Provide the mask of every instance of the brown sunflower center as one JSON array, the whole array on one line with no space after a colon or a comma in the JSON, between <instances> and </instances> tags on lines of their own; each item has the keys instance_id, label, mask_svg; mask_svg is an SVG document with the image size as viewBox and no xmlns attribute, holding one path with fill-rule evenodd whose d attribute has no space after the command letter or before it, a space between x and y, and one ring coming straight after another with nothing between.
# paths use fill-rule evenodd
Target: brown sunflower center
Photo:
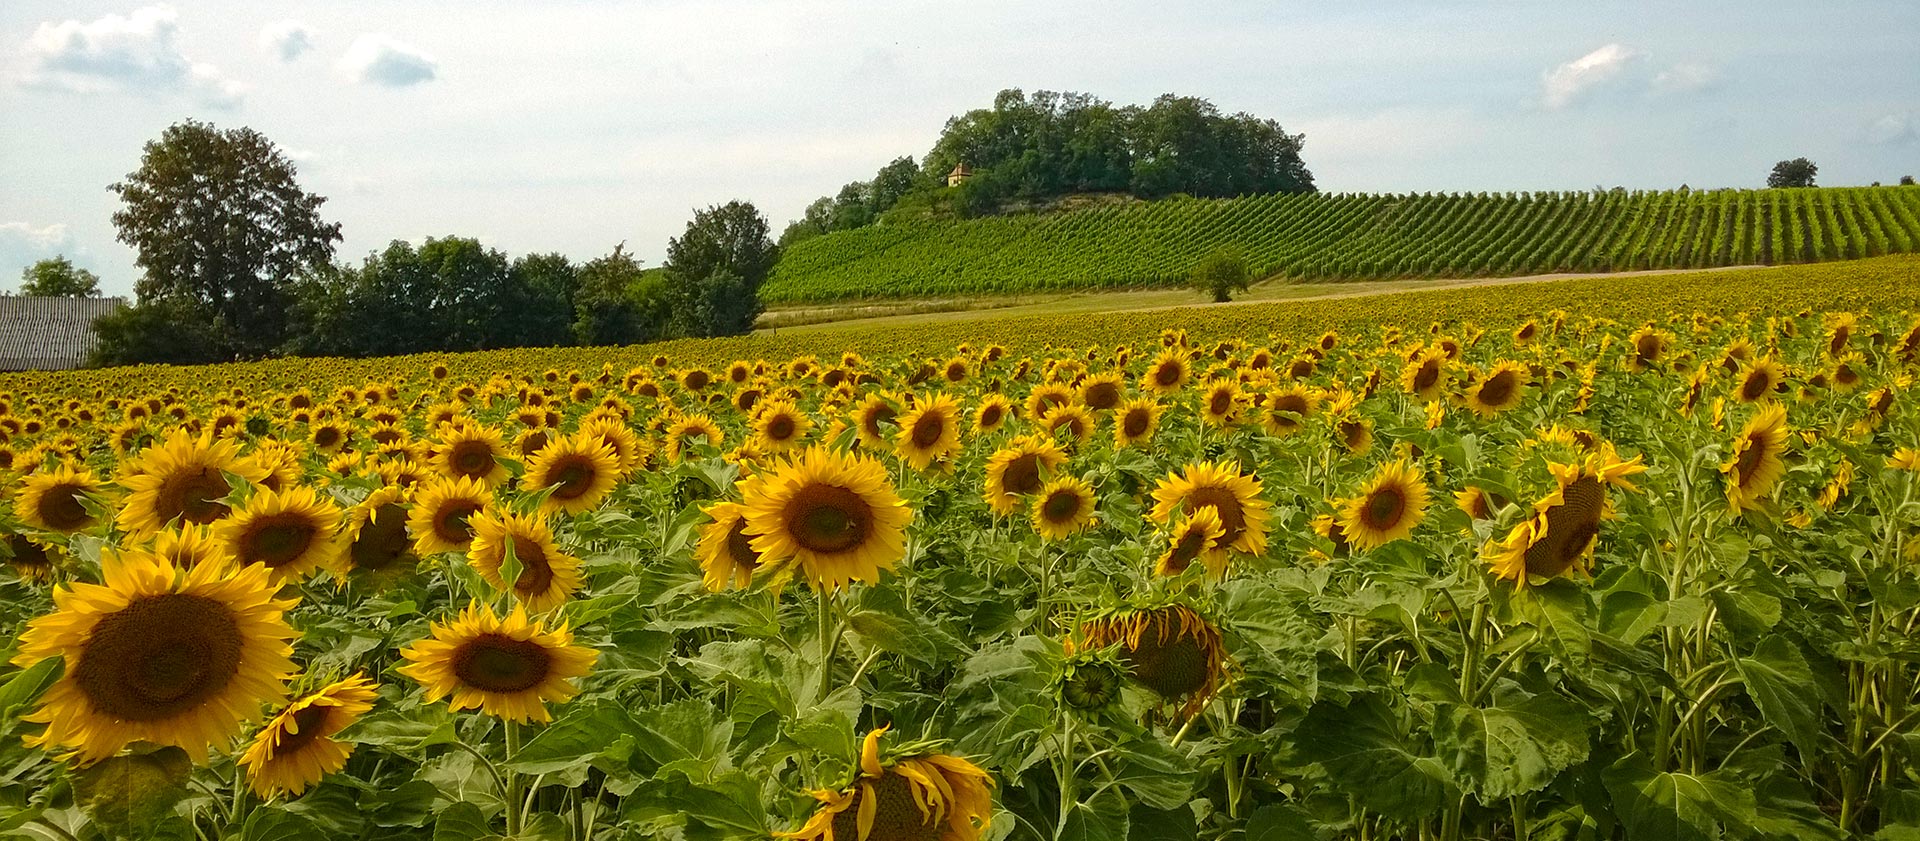
<instances>
[{"instance_id":1,"label":"brown sunflower center","mask_svg":"<svg viewBox=\"0 0 1920 841\"><path fill-rule=\"evenodd\" d=\"M471 515L481 510L483 506L470 500L457 499L443 502L432 518L433 529L437 538L452 544L465 544L471 541L474 532L468 521Z\"/></svg>"},{"instance_id":2,"label":"brown sunflower center","mask_svg":"<svg viewBox=\"0 0 1920 841\"><path fill-rule=\"evenodd\" d=\"M491 446L484 441L468 440L454 444L448 461L457 475L468 477L479 478L484 476L494 468L494 456Z\"/></svg>"},{"instance_id":3,"label":"brown sunflower center","mask_svg":"<svg viewBox=\"0 0 1920 841\"><path fill-rule=\"evenodd\" d=\"M793 437L796 431L796 425L792 417L784 413L780 413L773 416L766 424L765 433L769 439L778 442L786 441Z\"/></svg>"},{"instance_id":4,"label":"brown sunflower center","mask_svg":"<svg viewBox=\"0 0 1920 841\"><path fill-rule=\"evenodd\" d=\"M45 547L17 534L7 535L6 541L11 551L11 563L17 567L30 571L37 571L51 569L52 559Z\"/></svg>"},{"instance_id":5,"label":"brown sunflower center","mask_svg":"<svg viewBox=\"0 0 1920 841\"><path fill-rule=\"evenodd\" d=\"M579 498L587 493L591 488L597 475L596 466L591 458L585 455L567 455L557 460L548 473L548 485L557 485L550 498L566 501Z\"/></svg>"},{"instance_id":6,"label":"brown sunflower center","mask_svg":"<svg viewBox=\"0 0 1920 841\"><path fill-rule=\"evenodd\" d=\"M178 517L190 523L205 524L212 522L227 514L227 506L220 500L231 491L220 471L212 466L203 466L196 470L189 469L165 477L159 488L154 507L155 519L164 524Z\"/></svg>"},{"instance_id":7,"label":"brown sunflower center","mask_svg":"<svg viewBox=\"0 0 1920 841\"><path fill-rule=\"evenodd\" d=\"M1425 392L1436 384L1440 375L1440 370L1437 362L1430 360L1423 363L1416 373L1413 380L1414 390L1418 392Z\"/></svg>"},{"instance_id":8,"label":"brown sunflower center","mask_svg":"<svg viewBox=\"0 0 1920 841\"><path fill-rule=\"evenodd\" d=\"M1640 337L1636 343L1636 352L1639 358L1644 361L1654 361L1659 357L1661 350L1660 338L1652 333Z\"/></svg>"},{"instance_id":9,"label":"brown sunflower center","mask_svg":"<svg viewBox=\"0 0 1920 841\"><path fill-rule=\"evenodd\" d=\"M930 410L923 413L914 423L911 432L911 440L915 447L922 449L931 448L942 439L947 428L945 417L940 412Z\"/></svg>"},{"instance_id":10,"label":"brown sunflower center","mask_svg":"<svg viewBox=\"0 0 1920 841\"><path fill-rule=\"evenodd\" d=\"M1229 391L1222 389L1214 392L1209 396L1208 414L1215 417L1221 417L1226 415L1232 410L1234 405L1233 394Z\"/></svg>"},{"instance_id":11,"label":"brown sunflower center","mask_svg":"<svg viewBox=\"0 0 1920 841\"><path fill-rule=\"evenodd\" d=\"M1180 536L1169 550L1165 565L1166 572L1170 575L1178 575L1184 572L1206 547L1207 537L1205 532L1197 530L1190 530Z\"/></svg>"},{"instance_id":12,"label":"brown sunflower center","mask_svg":"<svg viewBox=\"0 0 1920 841\"><path fill-rule=\"evenodd\" d=\"M1203 486L1193 489L1184 499L1184 511L1190 515L1204 507L1213 506L1223 525L1223 535L1220 542L1222 546L1231 546L1238 542L1246 529L1244 510L1238 497L1228 488Z\"/></svg>"},{"instance_id":13,"label":"brown sunflower center","mask_svg":"<svg viewBox=\"0 0 1920 841\"><path fill-rule=\"evenodd\" d=\"M999 404L990 404L982 410L978 420L978 425L984 429L990 429L999 425L1004 417L1004 410Z\"/></svg>"},{"instance_id":14,"label":"brown sunflower center","mask_svg":"<svg viewBox=\"0 0 1920 841\"><path fill-rule=\"evenodd\" d=\"M1205 647L1197 634L1182 633L1177 619L1169 614L1156 612L1140 635L1138 645L1124 650L1122 660L1136 680L1167 700L1182 697L1202 691L1207 685L1214 666Z\"/></svg>"},{"instance_id":15,"label":"brown sunflower center","mask_svg":"<svg viewBox=\"0 0 1920 841\"><path fill-rule=\"evenodd\" d=\"M1482 383L1478 394L1481 403L1491 407L1504 407L1516 392L1516 376L1509 370L1500 370L1489 377Z\"/></svg>"},{"instance_id":16,"label":"brown sunflower center","mask_svg":"<svg viewBox=\"0 0 1920 841\"><path fill-rule=\"evenodd\" d=\"M1758 400L1773 388L1770 372L1762 369L1757 369L1749 372L1742 384L1740 395L1742 400L1746 402L1753 402Z\"/></svg>"},{"instance_id":17,"label":"brown sunflower center","mask_svg":"<svg viewBox=\"0 0 1920 841\"><path fill-rule=\"evenodd\" d=\"M68 532L84 528L94 523L94 518L77 499L86 490L83 486L71 483L61 483L48 488L40 497L36 506L36 515L53 531Z\"/></svg>"},{"instance_id":18,"label":"brown sunflower center","mask_svg":"<svg viewBox=\"0 0 1920 841\"><path fill-rule=\"evenodd\" d=\"M1735 467L1736 483L1743 488L1748 485L1761 466L1767 454L1768 442L1764 433L1757 431L1748 435L1745 446L1736 460Z\"/></svg>"},{"instance_id":19,"label":"brown sunflower center","mask_svg":"<svg viewBox=\"0 0 1920 841\"><path fill-rule=\"evenodd\" d=\"M1005 492L1011 494L1030 494L1039 491L1042 486L1040 473L1041 459L1038 454L1025 453L1008 462L1003 470L1001 483Z\"/></svg>"},{"instance_id":20,"label":"brown sunflower center","mask_svg":"<svg viewBox=\"0 0 1920 841\"><path fill-rule=\"evenodd\" d=\"M1361 512L1361 518L1365 525L1372 529L1384 531L1395 527L1403 520L1407 511L1407 502L1404 492L1396 487L1381 487L1369 495Z\"/></svg>"},{"instance_id":21,"label":"brown sunflower center","mask_svg":"<svg viewBox=\"0 0 1920 841\"><path fill-rule=\"evenodd\" d=\"M879 404L872 407L865 413L862 423L863 431L871 437L877 438L886 437L881 424L891 422L896 415L895 409L884 404Z\"/></svg>"},{"instance_id":22,"label":"brown sunflower center","mask_svg":"<svg viewBox=\"0 0 1920 841\"><path fill-rule=\"evenodd\" d=\"M795 542L802 548L816 553L835 554L861 546L873 530L875 517L871 506L860 494L840 486L814 483L802 487L794 495L784 511L784 519Z\"/></svg>"},{"instance_id":23,"label":"brown sunflower center","mask_svg":"<svg viewBox=\"0 0 1920 841\"><path fill-rule=\"evenodd\" d=\"M166 719L194 709L218 696L241 669L243 638L233 613L224 603L197 595L170 593L138 598L120 610L102 618L91 633L71 674L78 688L99 712L123 720L145 722Z\"/></svg>"},{"instance_id":24,"label":"brown sunflower center","mask_svg":"<svg viewBox=\"0 0 1920 841\"><path fill-rule=\"evenodd\" d=\"M1545 515L1547 525L1546 534L1536 539L1525 553L1526 568L1530 575L1553 577L1564 573L1576 563L1596 538L1605 503L1604 485L1594 476L1582 476L1567 486L1562 493L1564 502L1548 509Z\"/></svg>"},{"instance_id":25,"label":"brown sunflower center","mask_svg":"<svg viewBox=\"0 0 1920 841\"><path fill-rule=\"evenodd\" d=\"M350 560L355 570L370 571L383 570L401 561L409 551L410 543L405 526L406 510L398 503L388 503L377 510L372 520L364 525L349 549Z\"/></svg>"},{"instance_id":26,"label":"brown sunflower center","mask_svg":"<svg viewBox=\"0 0 1920 841\"><path fill-rule=\"evenodd\" d=\"M320 529L313 520L297 512L283 512L256 518L238 540L237 553L240 564L244 566L254 563L262 563L273 570L297 560L309 550Z\"/></svg>"},{"instance_id":27,"label":"brown sunflower center","mask_svg":"<svg viewBox=\"0 0 1920 841\"><path fill-rule=\"evenodd\" d=\"M324 731L332 706L309 705L294 712L291 717L293 727L282 733L274 750L275 758L295 755L306 746L324 737Z\"/></svg>"},{"instance_id":28,"label":"brown sunflower center","mask_svg":"<svg viewBox=\"0 0 1920 841\"><path fill-rule=\"evenodd\" d=\"M744 516L736 519L727 536L726 547L729 557L735 565L751 570L757 569L760 563L760 553L753 549L751 545L752 536L747 532L747 522Z\"/></svg>"},{"instance_id":29,"label":"brown sunflower center","mask_svg":"<svg viewBox=\"0 0 1920 841\"><path fill-rule=\"evenodd\" d=\"M859 785L853 806L835 815L832 825L832 837L838 839L860 839L858 817L865 807L859 800L869 796L875 799L873 825L863 841L929 841L940 837L938 822L923 814L907 778L898 773L887 772L881 778Z\"/></svg>"},{"instance_id":30,"label":"brown sunflower center","mask_svg":"<svg viewBox=\"0 0 1920 841\"><path fill-rule=\"evenodd\" d=\"M1365 446L1370 439L1370 432L1364 424L1358 421L1350 420L1343 420L1337 423L1337 428L1347 449L1352 450L1358 450Z\"/></svg>"},{"instance_id":31,"label":"brown sunflower center","mask_svg":"<svg viewBox=\"0 0 1920 841\"><path fill-rule=\"evenodd\" d=\"M482 634L460 645L451 656L454 675L464 685L485 692L508 694L524 691L538 686L546 680L552 669L552 657L546 648L532 641L515 639L501 634Z\"/></svg>"},{"instance_id":32,"label":"brown sunflower center","mask_svg":"<svg viewBox=\"0 0 1920 841\"><path fill-rule=\"evenodd\" d=\"M1108 410L1118 405L1121 395L1118 385L1108 380L1102 380L1088 385L1083 394L1083 401L1091 410Z\"/></svg>"},{"instance_id":33,"label":"brown sunflower center","mask_svg":"<svg viewBox=\"0 0 1920 841\"><path fill-rule=\"evenodd\" d=\"M1084 501L1079 494L1071 490L1058 490L1047 497L1041 507L1042 516L1048 522L1054 524L1066 524L1077 518L1084 506Z\"/></svg>"},{"instance_id":34,"label":"brown sunflower center","mask_svg":"<svg viewBox=\"0 0 1920 841\"><path fill-rule=\"evenodd\" d=\"M544 546L540 543L526 536L516 534L511 537L516 560L522 565L522 571L513 584L516 593L530 597L545 593L553 582L554 574Z\"/></svg>"},{"instance_id":35,"label":"brown sunflower center","mask_svg":"<svg viewBox=\"0 0 1920 841\"><path fill-rule=\"evenodd\" d=\"M1137 438L1146 434L1151 422L1151 415L1149 410L1142 408L1136 408L1127 412L1122 421L1122 429L1127 438Z\"/></svg>"},{"instance_id":36,"label":"brown sunflower center","mask_svg":"<svg viewBox=\"0 0 1920 841\"><path fill-rule=\"evenodd\" d=\"M1154 382L1161 387L1171 387L1178 384L1184 373L1183 368L1176 362L1169 361L1157 366L1153 375Z\"/></svg>"}]
</instances>

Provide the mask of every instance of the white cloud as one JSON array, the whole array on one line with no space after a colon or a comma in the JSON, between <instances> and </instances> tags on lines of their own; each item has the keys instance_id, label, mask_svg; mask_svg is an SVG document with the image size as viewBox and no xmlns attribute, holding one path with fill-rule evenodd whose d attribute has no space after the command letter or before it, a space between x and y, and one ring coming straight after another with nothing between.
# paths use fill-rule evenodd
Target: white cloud
<instances>
[{"instance_id":1,"label":"white cloud","mask_svg":"<svg viewBox=\"0 0 1920 841\"><path fill-rule=\"evenodd\" d=\"M436 79L439 65L433 58L417 49L383 34L365 34L357 38L337 64L337 68L348 78L356 82L369 83L392 87L403 87Z\"/></svg>"},{"instance_id":2,"label":"white cloud","mask_svg":"<svg viewBox=\"0 0 1920 841\"><path fill-rule=\"evenodd\" d=\"M269 24L262 29L259 36L259 43L262 50L284 62L292 62L313 47L312 39L313 33L305 24L295 20L285 20Z\"/></svg>"},{"instance_id":3,"label":"white cloud","mask_svg":"<svg viewBox=\"0 0 1920 841\"><path fill-rule=\"evenodd\" d=\"M1615 78L1630 64L1641 57L1641 53L1634 48L1617 43L1610 43L1572 61L1560 65L1543 74L1545 106L1555 109L1566 107L1586 92Z\"/></svg>"},{"instance_id":4,"label":"white cloud","mask_svg":"<svg viewBox=\"0 0 1920 841\"><path fill-rule=\"evenodd\" d=\"M124 17L110 14L90 22L74 20L40 24L24 48L27 68L20 81L30 87L87 94L166 91L182 91L211 107L229 109L239 106L246 87L222 76L212 65L191 61L177 45L178 14L171 6L155 5L139 9Z\"/></svg>"},{"instance_id":5,"label":"white cloud","mask_svg":"<svg viewBox=\"0 0 1920 841\"><path fill-rule=\"evenodd\" d=\"M64 253L71 257L74 243L64 224L54 224L38 227L24 222L0 222L0 286L9 285L18 278L21 272L35 262Z\"/></svg>"},{"instance_id":6,"label":"white cloud","mask_svg":"<svg viewBox=\"0 0 1920 841\"><path fill-rule=\"evenodd\" d=\"M1680 63L1661 71L1655 75L1652 81L1653 89L1658 93L1688 93L1715 87L1721 80L1719 73L1715 68L1700 63Z\"/></svg>"},{"instance_id":7,"label":"white cloud","mask_svg":"<svg viewBox=\"0 0 1920 841\"><path fill-rule=\"evenodd\" d=\"M1920 138L1920 129L1916 128L1914 120L1907 116L1896 114L1888 114L1876 120L1869 125L1866 134L1869 142L1881 145L1892 145L1908 143Z\"/></svg>"}]
</instances>

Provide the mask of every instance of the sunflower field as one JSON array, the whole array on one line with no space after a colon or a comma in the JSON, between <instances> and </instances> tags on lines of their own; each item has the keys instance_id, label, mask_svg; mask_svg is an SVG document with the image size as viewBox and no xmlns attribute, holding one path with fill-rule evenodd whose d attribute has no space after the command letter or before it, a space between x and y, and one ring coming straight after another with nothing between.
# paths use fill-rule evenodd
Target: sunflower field
<instances>
[{"instance_id":1,"label":"sunflower field","mask_svg":"<svg viewBox=\"0 0 1920 841\"><path fill-rule=\"evenodd\" d=\"M1920 422L1909 389L1920 366L1920 259L1643 279L1537 284L1306 303L945 325L927 329L427 357L113 370L0 378L0 617L13 641L0 676L0 832L37 839L607 839L877 841L1200 839L1761 839L1920 838Z\"/></svg>"}]
</instances>

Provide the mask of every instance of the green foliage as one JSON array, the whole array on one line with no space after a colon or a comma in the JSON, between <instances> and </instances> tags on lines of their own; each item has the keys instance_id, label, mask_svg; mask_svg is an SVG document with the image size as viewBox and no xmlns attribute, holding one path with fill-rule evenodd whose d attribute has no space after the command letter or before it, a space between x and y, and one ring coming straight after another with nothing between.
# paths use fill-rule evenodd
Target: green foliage
<instances>
[{"instance_id":1,"label":"green foliage","mask_svg":"<svg viewBox=\"0 0 1920 841\"><path fill-rule=\"evenodd\" d=\"M1039 214L1003 215L957 222L906 218L808 239L786 251L761 292L769 304L855 299L1010 294L1101 288L1168 287L1187 284L1194 264L1220 248L1239 248L1255 276L1311 281L1514 275L1808 262L1877 253L1911 253L1920 241L1920 191L1884 187L1805 190L1529 193L1504 195L1428 194L1259 195L1233 199L1178 199ZM1004 187L997 175L977 175L952 192L962 215L991 207Z\"/></svg>"},{"instance_id":2,"label":"green foliage","mask_svg":"<svg viewBox=\"0 0 1920 841\"><path fill-rule=\"evenodd\" d=\"M287 333L287 314L297 278L326 267L341 236L339 224L322 221L318 212L326 198L300 189L294 165L266 137L246 127L222 131L209 124L189 120L167 128L159 140L146 143L140 167L109 188L125 203L112 217L119 239L137 250L136 263L145 273L135 286L141 304L167 299L196 309L205 319L193 324L208 352L193 361L264 356L279 348Z\"/></svg>"},{"instance_id":3,"label":"green foliage","mask_svg":"<svg viewBox=\"0 0 1920 841\"><path fill-rule=\"evenodd\" d=\"M1237 249L1225 248L1209 254L1196 265L1191 274L1191 284L1201 292L1211 294L1213 302L1226 302L1231 300L1231 292L1249 289L1250 275L1244 255Z\"/></svg>"},{"instance_id":4,"label":"green foliage","mask_svg":"<svg viewBox=\"0 0 1920 841\"><path fill-rule=\"evenodd\" d=\"M618 247L610 254L586 263L579 269L572 330L573 338L582 345L620 345L640 343L659 338L670 313L665 282L658 272L649 273L631 256Z\"/></svg>"},{"instance_id":5,"label":"green foliage","mask_svg":"<svg viewBox=\"0 0 1920 841\"><path fill-rule=\"evenodd\" d=\"M674 305L672 329L677 335L702 337L749 333L761 310L759 290L779 256L779 248L769 237L768 221L751 203L737 200L698 211L682 236L670 240L665 268Z\"/></svg>"},{"instance_id":6,"label":"green foliage","mask_svg":"<svg viewBox=\"0 0 1920 841\"><path fill-rule=\"evenodd\" d=\"M63 256L38 261L23 271L19 295L31 297L98 297L100 293L97 276L91 272L74 266L69 259Z\"/></svg>"},{"instance_id":7,"label":"green foliage","mask_svg":"<svg viewBox=\"0 0 1920 841\"><path fill-rule=\"evenodd\" d=\"M1788 160L1782 160L1774 166L1767 179L1767 187L1772 188L1807 188L1816 186L1817 164L1804 157Z\"/></svg>"},{"instance_id":8,"label":"green foliage","mask_svg":"<svg viewBox=\"0 0 1920 841\"><path fill-rule=\"evenodd\" d=\"M92 326L97 340L88 363L96 367L152 363L186 365L222 358L227 351L222 342L205 328L213 315L193 302L177 298L161 298L130 306L97 318Z\"/></svg>"}]
</instances>

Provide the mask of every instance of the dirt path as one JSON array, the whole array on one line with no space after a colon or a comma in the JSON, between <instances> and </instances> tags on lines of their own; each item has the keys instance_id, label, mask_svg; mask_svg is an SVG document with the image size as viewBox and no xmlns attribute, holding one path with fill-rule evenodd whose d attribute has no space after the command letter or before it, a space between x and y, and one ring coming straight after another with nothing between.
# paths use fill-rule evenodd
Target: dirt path
<instances>
[{"instance_id":1,"label":"dirt path","mask_svg":"<svg viewBox=\"0 0 1920 841\"><path fill-rule=\"evenodd\" d=\"M759 329L762 333L890 327L910 324L1010 318L1028 315L1157 311L1196 306L1228 306L1361 297L1402 292L1516 284L1599 277L1625 277L1757 269L1765 266L1734 266L1703 269L1662 269L1615 272L1559 273L1480 278L1368 281L1298 284L1279 282L1259 283L1235 300L1224 305L1206 303L1198 293L1184 289L1169 289L1075 293L1037 300L1028 297L1010 305L994 306L994 299L957 300L952 310L864 316L792 326ZM887 304L853 304L848 309L869 309ZM817 307L805 311L820 312L831 308ZM899 306L915 306L914 302L902 301Z\"/></svg>"}]
</instances>

